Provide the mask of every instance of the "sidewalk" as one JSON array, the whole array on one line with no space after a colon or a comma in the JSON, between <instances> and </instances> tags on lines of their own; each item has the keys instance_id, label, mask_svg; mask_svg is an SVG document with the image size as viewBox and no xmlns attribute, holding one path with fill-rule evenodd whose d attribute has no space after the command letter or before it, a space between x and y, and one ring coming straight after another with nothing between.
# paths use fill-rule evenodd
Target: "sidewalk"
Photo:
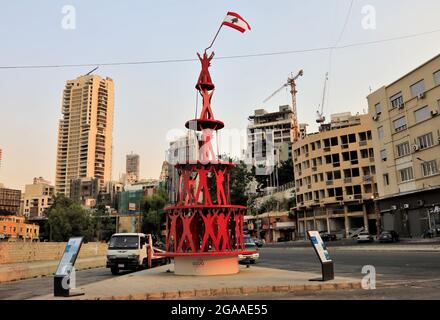
<instances>
[{"instance_id":1,"label":"sidewalk","mask_svg":"<svg viewBox=\"0 0 440 320\"><path fill-rule=\"evenodd\" d=\"M26 279L41 276L46 276L54 274L59 263L59 260L53 260L49 261L42 261L26 263L6 264L0 264L0 283ZM75 265L76 270L81 270L93 268L101 267L105 266L106 260L106 256L100 257L79 258L76 262Z\"/></svg>"},{"instance_id":2,"label":"sidewalk","mask_svg":"<svg viewBox=\"0 0 440 320\"><path fill-rule=\"evenodd\" d=\"M308 281L317 278L321 275L316 274L250 266L250 269L240 265L240 273L235 275L217 276L180 276L173 273L174 264L160 267L122 276L83 286L78 290L83 291L86 295L68 298L55 298L52 294L35 298L32 300L77 300L145 300L168 299L186 299L219 296L241 296L249 294L280 292L298 292L328 290L347 290L360 288L360 279L336 277L334 281L324 282Z\"/></svg>"}]
</instances>

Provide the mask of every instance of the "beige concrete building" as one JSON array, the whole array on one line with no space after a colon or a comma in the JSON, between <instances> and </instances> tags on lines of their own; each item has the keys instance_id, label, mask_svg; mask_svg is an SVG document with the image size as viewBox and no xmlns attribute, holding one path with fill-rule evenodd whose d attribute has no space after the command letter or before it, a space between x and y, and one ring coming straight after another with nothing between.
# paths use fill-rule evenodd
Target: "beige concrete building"
<instances>
[{"instance_id":1,"label":"beige concrete building","mask_svg":"<svg viewBox=\"0 0 440 320\"><path fill-rule=\"evenodd\" d=\"M10 189L2 187L0 189L0 215L14 215L18 216L20 214L21 198L21 190Z\"/></svg>"},{"instance_id":2,"label":"beige concrete building","mask_svg":"<svg viewBox=\"0 0 440 320\"><path fill-rule=\"evenodd\" d=\"M106 181L111 181L112 155L112 138L114 103L114 87L113 80L109 78L104 79L96 75L86 75L67 81L63 94L62 107L63 117L59 123L56 177L56 192L69 196L70 192L70 183L72 179L85 178L96 178L100 180L100 188L104 189Z\"/></svg>"},{"instance_id":3,"label":"beige concrete building","mask_svg":"<svg viewBox=\"0 0 440 320\"><path fill-rule=\"evenodd\" d=\"M374 234L376 223L376 216L372 199L376 192L375 166L370 119L369 115L357 115L353 116L348 112L331 116L331 123L322 125L319 133L310 134L293 145L295 182L296 186L296 205L294 209L298 223L298 236L304 236L308 230L326 231L347 236L356 230L364 227Z\"/></svg>"},{"instance_id":4,"label":"beige concrete building","mask_svg":"<svg viewBox=\"0 0 440 320\"><path fill-rule=\"evenodd\" d=\"M292 159L293 128L294 124L293 113L292 109L289 105L279 106L279 111L270 113L263 109L255 110L253 115L248 118L250 122L247 129L248 135L248 139L247 160L257 166L259 163L266 164L266 159L273 155L265 154L269 149L274 148L273 160L275 163L283 161L287 161ZM301 131L305 132L305 125L300 125ZM257 143L261 143L261 147L257 147Z\"/></svg>"},{"instance_id":5,"label":"beige concrete building","mask_svg":"<svg viewBox=\"0 0 440 320\"><path fill-rule=\"evenodd\" d=\"M41 177L37 178L34 178L33 183L25 186L25 191L23 195L23 215L29 220L39 220L45 218L45 210L52 205L53 197L55 193L55 188L51 184L51 183L45 180Z\"/></svg>"},{"instance_id":6,"label":"beige concrete building","mask_svg":"<svg viewBox=\"0 0 440 320\"><path fill-rule=\"evenodd\" d=\"M440 223L438 216L440 201L440 119L439 115L440 97L440 54L394 82L377 90L368 96L369 111L377 163L377 169L378 189L380 197L379 201L382 213L383 229L394 229L406 236L420 236L428 229Z\"/></svg>"}]
</instances>

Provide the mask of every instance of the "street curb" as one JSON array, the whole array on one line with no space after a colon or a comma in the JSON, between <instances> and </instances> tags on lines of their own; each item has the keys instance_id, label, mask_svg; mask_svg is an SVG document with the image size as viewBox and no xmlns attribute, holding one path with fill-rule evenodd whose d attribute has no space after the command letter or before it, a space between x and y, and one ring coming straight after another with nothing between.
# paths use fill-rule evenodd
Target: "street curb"
<instances>
[{"instance_id":1,"label":"street curb","mask_svg":"<svg viewBox=\"0 0 440 320\"><path fill-rule=\"evenodd\" d=\"M252 294L279 293L298 293L324 291L330 291L361 289L361 282L344 282L342 283L321 283L294 285L256 286L235 287L199 289L180 291L173 291L150 293L144 293L116 296L91 298L90 300L165 300L188 299L194 298L198 299L206 297L215 297L238 296Z\"/></svg>"}]
</instances>

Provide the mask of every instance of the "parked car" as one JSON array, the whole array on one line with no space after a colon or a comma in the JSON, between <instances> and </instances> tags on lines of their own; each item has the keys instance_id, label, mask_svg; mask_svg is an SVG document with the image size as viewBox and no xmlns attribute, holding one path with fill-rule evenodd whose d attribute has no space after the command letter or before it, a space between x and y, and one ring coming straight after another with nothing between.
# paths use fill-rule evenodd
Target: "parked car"
<instances>
[{"instance_id":1,"label":"parked car","mask_svg":"<svg viewBox=\"0 0 440 320\"><path fill-rule=\"evenodd\" d=\"M364 232L366 231L359 233L359 235L357 237L357 241L358 243L365 242L372 242L374 241L374 237L368 232Z\"/></svg>"},{"instance_id":2,"label":"parked car","mask_svg":"<svg viewBox=\"0 0 440 320\"><path fill-rule=\"evenodd\" d=\"M238 257L240 263L248 264L251 263L255 263L259 259L259 255L258 248L254 240L249 236L245 236L244 239L245 246L247 251L254 252L252 253L244 254L240 254Z\"/></svg>"},{"instance_id":3,"label":"parked car","mask_svg":"<svg viewBox=\"0 0 440 320\"><path fill-rule=\"evenodd\" d=\"M437 232L433 229L429 229L425 231L422 236L424 238L434 238L436 233Z\"/></svg>"},{"instance_id":4,"label":"parked car","mask_svg":"<svg viewBox=\"0 0 440 320\"><path fill-rule=\"evenodd\" d=\"M324 242L335 241L337 240L337 238L336 234L333 234L325 232L321 232L320 234L321 238Z\"/></svg>"},{"instance_id":5,"label":"parked car","mask_svg":"<svg viewBox=\"0 0 440 320\"><path fill-rule=\"evenodd\" d=\"M399 236L397 232L393 231L383 231L379 236L379 242L383 243L384 242L395 242L399 241Z\"/></svg>"}]
</instances>

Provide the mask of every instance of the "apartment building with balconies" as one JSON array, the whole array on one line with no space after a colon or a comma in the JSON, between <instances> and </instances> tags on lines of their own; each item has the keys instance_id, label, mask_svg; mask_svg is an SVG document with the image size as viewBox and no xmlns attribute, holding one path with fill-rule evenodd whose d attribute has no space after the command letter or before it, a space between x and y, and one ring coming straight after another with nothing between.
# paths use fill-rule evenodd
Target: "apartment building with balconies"
<instances>
[{"instance_id":1,"label":"apartment building with balconies","mask_svg":"<svg viewBox=\"0 0 440 320\"><path fill-rule=\"evenodd\" d=\"M440 54L405 75L389 85L382 87L368 96L369 112L377 164L376 164L379 196L378 201L382 218L382 229L389 229L397 231L403 236L420 237L428 230L440 225L439 215L440 209L440 117L438 116L440 109Z\"/></svg>"},{"instance_id":2,"label":"apartment building with balconies","mask_svg":"<svg viewBox=\"0 0 440 320\"><path fill-rule=\"evenodd\" d=\"M319 132L306 135L305 137L293 145L293 156L297 203L294 209L298 223L298 233L300 237L305 235L308 230L315 230L341 234L347 236L354 230L364 228L373 233L376 231L376 215L373 198L377 192L376 172L370 120L368 115L353 115L349 113L333 114L330 123L322 124Z\"/></svg>"},{"instance_id":3,"label":"apartment building with balconies","mask_svg":"<svg viewBox=\"0 0 440 320\"><path fill-rule=\"evenodd\" d=\"M71 181L80 178L99 178L100 188L104 190L106 182L111 180L112 156L112 139L114 104L114 87L113 80L109 78L102 78L96 75L86 75L67 81L63 94L62 103L62 112L63 116L59 124L56 175L56 192L68 196L70 192Z\"/></svg>"},{"instance_id":4,"label":"apartment building with balconies","mask_svg":"<svg viewBox=\"0 0 440 320\"><path fill-rule=\"evenodd\" d=\"M23 195L23 214L27 220L43 220L47 218L45 214L46 210L52 205L53 201L53 197L55 193L53 185L41 177L33 179L33 183L25 186L25 191Z\"/></svg>"}]
</instances>

